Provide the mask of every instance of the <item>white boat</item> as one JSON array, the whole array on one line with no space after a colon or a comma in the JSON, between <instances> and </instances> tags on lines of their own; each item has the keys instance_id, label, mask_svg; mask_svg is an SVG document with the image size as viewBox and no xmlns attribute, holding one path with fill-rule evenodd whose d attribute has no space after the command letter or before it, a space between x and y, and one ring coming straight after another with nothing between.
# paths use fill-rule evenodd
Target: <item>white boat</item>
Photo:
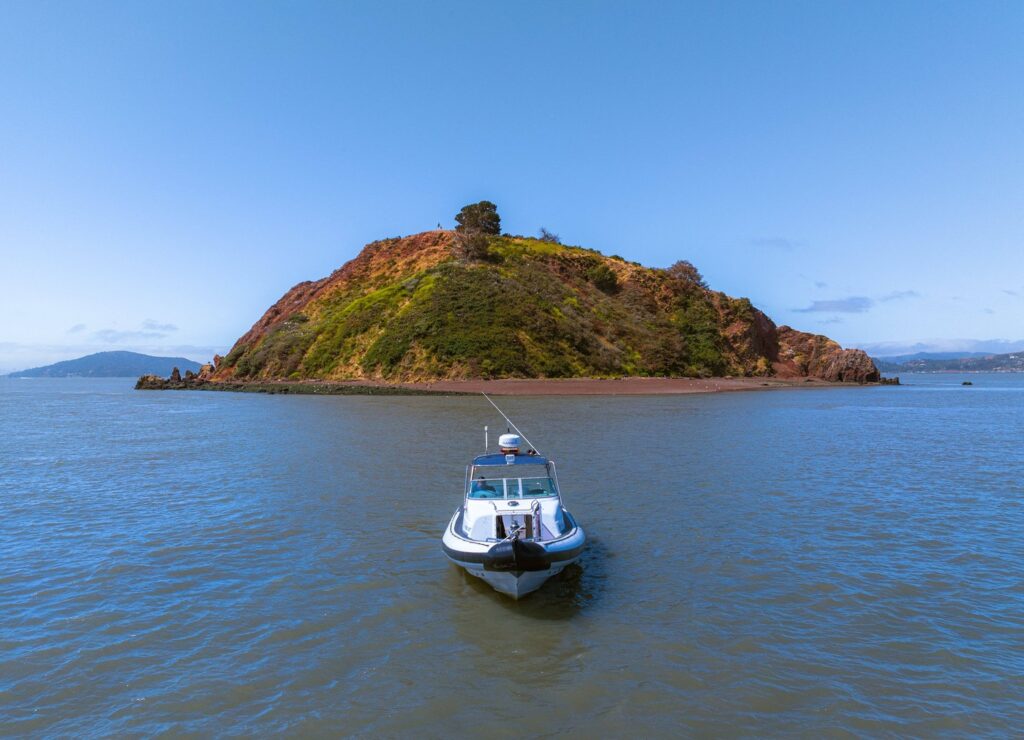
<instances>
[{"instance_id":1,"label":"white boat","mask_svg":"<svg viewBox=\"0 0 1024 740\"><path fill-rule=\"evenodd\" d=\"M554 462L530 450L520 453L520 436L507 433L499 438L500 453L479 455L467 468L463 502L453 515L443 537L444 552L452 562L485 581L496 590L517 599L541 587L543 583L579 558L585 545L585 534L562 504Z\"/></svg>"}]
</instances>

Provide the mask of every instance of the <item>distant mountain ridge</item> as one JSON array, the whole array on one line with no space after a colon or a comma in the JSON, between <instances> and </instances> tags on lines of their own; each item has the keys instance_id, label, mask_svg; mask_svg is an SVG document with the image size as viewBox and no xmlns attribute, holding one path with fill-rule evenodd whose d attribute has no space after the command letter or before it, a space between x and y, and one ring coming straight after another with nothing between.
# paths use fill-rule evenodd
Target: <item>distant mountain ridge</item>
<instances>
[{"instance_id":1,"label":"distant mountain ridge","mask_svg":"<svg viewBox=\"0 0 1024 740\"><path fill-rule=\"evenodd\" d=\"M1024 372L1024 351L1000 354L982 353L920 353L898 362L893 361L901 358L873 358L876 365L881 371L890 373L899 372Z\"/></svg>"},{"instance_id":2,"label":"distant mountain ridge","mask_svg":"<svg viewBox=\"0 0 1024 740\"><path fill-rule=\"evenodd\" d=\"M693 265L682 261L667 269L647 267L586 248L564 245L554 240L493 234L468 253L454 231L439 230L374 242L330 276L294 286L257 321L224 358L218 358L210 382L362 379L404 382L475 378L544 378L650 376L754 376L813 377L831 381L876 382L881 376L864 351L843 348L831 339L777 325L746 300L709 289Z\"/></svg>"},{"instance_id":3,"label":"distant mountain ridge","mask_svg":"<svg viewBox=\"0 0 1024 740\"><path fill-rule=\"evenodd\" d=\"M909 361L916 360L951 360L974 357L987 357L992 356L997 353L992 352L970 351L928 352L922 351L917 353L886 356L872 357L876 362L880 360L889 364L902 364Z\"/></svg>"},{"instance_id":4,"label":"distant mountain ridge","mask_svg":"<svg viewBox=\"0 0 1024 740\"><path fill-rule=\"evenodd\" d=\"M47 377L135 377L148 374L169 375L176 366L183 374L187 369L196 372L202 367L198 363L183 357L160 357L125 351L106 351L41 367L10 373L8 377L17 378Z\"/></svg>"}]
</instances>

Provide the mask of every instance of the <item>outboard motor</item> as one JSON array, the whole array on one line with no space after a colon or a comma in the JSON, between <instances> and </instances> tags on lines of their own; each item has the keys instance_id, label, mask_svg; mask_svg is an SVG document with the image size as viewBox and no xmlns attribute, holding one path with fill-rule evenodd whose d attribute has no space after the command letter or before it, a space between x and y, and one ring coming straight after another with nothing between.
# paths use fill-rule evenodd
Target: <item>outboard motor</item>
<instances>
[{"instance_id":1,"label":"outboard motor","mask_svg":"<svg viewBox=\"0 0 1024 740\"><path fill-rule=\"evenodd\" d=\"M516 537L494 544L484 556L483 563L485 571L541 571L549 569L550 563L548 555L544 547L538 543L523 541Z\"/></svg>"}]
</instances>

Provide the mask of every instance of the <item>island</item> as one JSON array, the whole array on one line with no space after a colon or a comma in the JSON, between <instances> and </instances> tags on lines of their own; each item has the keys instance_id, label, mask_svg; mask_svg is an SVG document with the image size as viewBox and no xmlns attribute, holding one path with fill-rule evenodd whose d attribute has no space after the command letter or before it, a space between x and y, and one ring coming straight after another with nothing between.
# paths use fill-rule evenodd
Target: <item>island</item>
<instances>
[{"instance_id":1,"label":"island","mask_svg":"<svg viewBox=\"0 0 1024 740\"><path fill-rule=\"evenodd\" d=\"M49 365L11 373L8 377L16 378L67 377L86 377L95 378L118 377L135 377L146 374L166 375L172 373L174 368L180 368L187 372L194 372L200 370L200 363L181 357L161 357L126 351L104 351Z\"/></svg>"},{"instance_id":2,"label":"island","mask_svg":"<svg viewBox=\"0 0 1024 740\"><path fill-rule=\"evenodd\" d=\"M827 337L777 325L746 298L734 298L710 288L693 264L683 259L666 268L651 268L580 246L565 245L548 233L538 238L500 233L494 205L485 201L463 208L455 230L440 229L373 242L330 276L291 287L223 356L195 372L166 379L154 376L140 378L138 388L194 388L288 392L474 391L483 388L540 387L534 380L565 389L585 378L600 384L640 382L640 388L702 387L763 388L806 383L878 383L883 380L873 361L860 349L845 349Z\"/></svg>"}]
</instances>

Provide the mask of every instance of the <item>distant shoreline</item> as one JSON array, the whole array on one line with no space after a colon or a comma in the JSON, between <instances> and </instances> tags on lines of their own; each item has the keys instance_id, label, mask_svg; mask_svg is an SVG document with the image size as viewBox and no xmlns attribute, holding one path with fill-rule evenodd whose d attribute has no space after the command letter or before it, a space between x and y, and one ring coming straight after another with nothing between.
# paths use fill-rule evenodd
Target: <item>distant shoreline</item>
<instances>
[{"instance_id":1,"label":"distant shoreline","mask_svg":"<svg viewBox=\"0 0 1024 740\"><path fill-rule=\"evenodd\" d=\"M337 381L212 381L141 388L145 390L194 390L309 395L471 395L486 393L498 396L592 396L685 395L691 394L807 388L859 387L885 385L881 383L853 383L831 382L813 378L668 378L626 377L613 379L591 378L545 379L447 380L428 382L393 383L367 380Z\"/></svg>"}]
</instances>

